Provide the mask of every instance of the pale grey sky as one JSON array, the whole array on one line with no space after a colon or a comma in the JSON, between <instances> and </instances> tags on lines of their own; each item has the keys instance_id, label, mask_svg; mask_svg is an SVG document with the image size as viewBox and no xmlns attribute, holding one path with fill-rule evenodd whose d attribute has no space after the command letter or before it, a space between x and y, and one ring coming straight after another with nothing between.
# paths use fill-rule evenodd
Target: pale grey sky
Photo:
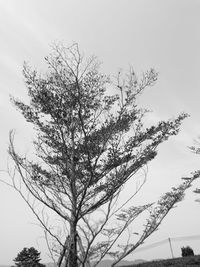
<instances>
[{"instance_id":1,"label":"pale grey sky","mask_svg":"<svg viewBox=\"0 0 200 267\"><path fill-rule=\"evenodd\" d=\"M186 147L193 144L193 139L200 135L200 108L199 104L200 94L200 0L73 0L0 0L0 119L1 123L0 140L0 169L6 169L7 159L8 131L13 128L17 130L17 145L20 149L27 148L32 135L31 127L27 127L21 115L16 112L8 100L10 94L26 99L26 92L21 71L24 59L39 69L43 69L44 63L43 59L50 51L50 45L55 41L61 41L68 45L78 41L81 50L88 56L92 54L96 55L102 63L102 67L105 72L113 74L120 68L128 69L131 64L139 74L153 66L159 73L159 80L155 86L147 90L141 101L142 105L153 110L149 120L155 121L172 117L183 111L188 112L191 116L184 123L180 134L161 146L157 157L149 166L148 180L139 197L143 200L153 199L179 182L181 177L200 167L200 158L190 153ZM31 213L18 194L0 183L0 210L1 214L0 227L0 264L11 264L12 260L23 247L35 246L38 250L42 251L43 262L49 261L46 252L45 242L41 239L42 234ZM193 235L199 235L200 215L199 217L200 207L198 203L194 202L195 196L190 192L185 200L173 210L157 232L145 244L149 244L170 237ZM142 258L146 259L170 257L170 250L164 246L156 249L134 254L130 258ZM185 240L182 244L194 246L195 253L200 253L199 244ZM175 244L176 253L180 255L180 245ZM6 178L2 173L1 178Z\"/></svg>"}]
</instances>

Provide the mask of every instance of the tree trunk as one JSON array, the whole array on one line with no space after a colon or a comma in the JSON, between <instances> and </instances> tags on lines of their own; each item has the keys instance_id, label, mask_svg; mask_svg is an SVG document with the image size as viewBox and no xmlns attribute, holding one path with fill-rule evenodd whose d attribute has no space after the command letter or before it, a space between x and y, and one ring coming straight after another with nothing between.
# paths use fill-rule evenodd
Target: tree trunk
<instances>
[{"instance_id":1,"label":"tree trunk","mask_svg":"<svg viewBox=\"0 0 200 267\"><path fill-rule=\"evenodd\" d=\"M77 237L76 228L76 224L77 223L73 222L70 227L70 244L69 251L68 262L67 260L66 265L65 267L78 267L78 263L77 250Z\"/></svg>"},{"instance_id":2,"label":"tree trunk","mask_svg":"<svg viewBox=\"0 0 200 267\"><path fill-rule=\"evenodd\" d=\"M75 173L76 169L75 154L75 143L74 139L75 125L73 121L74 119L74 109L72 109L71 112L72 121L71 128L71 147L72 145L71 157L72 169L70 185L71 186L72 200L71 198L72 206L71 216L70 229L70 238L69 251L66 264L65 263L65 267L78 267L78 263L77 246L77 230L76 232L77 224L77 213L76 215L77 201L76 182L76 178Z\"/></svg>"}]
</instances>

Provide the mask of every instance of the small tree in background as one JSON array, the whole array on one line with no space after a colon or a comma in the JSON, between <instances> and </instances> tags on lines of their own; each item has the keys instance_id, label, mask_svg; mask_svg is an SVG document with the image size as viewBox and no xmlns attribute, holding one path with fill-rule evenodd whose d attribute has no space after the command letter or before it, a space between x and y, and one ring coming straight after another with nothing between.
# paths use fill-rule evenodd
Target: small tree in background
<instances>
[{"instance_id":1,"label":"small tree in background","mask_svg":"<svg viewBox=\"0 0 200 267\"><path fill-rule=\"evenodd\" d=\"M57 261L57 267L64 263L64 267L90 266L90 261L95 261L95 267L107 254L114 258L113 266L122 260L144 242L158 227L173 206L183 199L185 190L190 186L193 180L199 176L198 172L194 173L180 185L163 195L157 203L149 203L137 206L127 206L135 195L140 191L146 180L146 175L136 186L135 190L131 189L132 194L121 205L117 205L119 196L127 182L135 177L157 154L158 146L167 140L171 136L176 135L186 114L180 114L177 118L159 122L155 125L145 126L145 116L147 111L138 106L138 99L146 87L153 86L157 79L157 73L152 69L143 74L139 80L132 69L124 77L120 72L113 82L100 72L97 60L93 57L87 60L81 55L77 45L68 48L56 46L50 56L45 59L48 66L47 75L40 75L25 64L23 71L30 101L27 105L18 99L12 98L12 102L21 112L27 122L32 123L37 134L34 143L36 153L30 158L18 154L15 149L13 131L10 135L9 153L15 164L14 172L10 174L12 178L12 186L18 191L29 206L43 227L51 256ZM136 219L144 212L147 216L140 233L134 236L131 227ZM120 239L126 232L125 243L119 245ZM58 219L53 219L50 225L52 214L56 215ZM17 171L20 179L16 175Z\"/></svg>"},{"instance_id":2,"label":"small tree in background","mask_svg":"<svg viewBox=\"0 0 200 267\"><path fill-rule=\"evenodd\" d=\"M39 252L33 247L29 247L31 248L24 248L17 256L14 260L16 266L21 267L45 267L45 265L41 264L40 261L41 261L40 256L40 252Z\"/></svg>"},{"instance_id":3,"label":"small tree in background","mask_svg":"<svg viewBox=\"0 0 200 267\"><path fill-rule=\"evenodd\" d=\"M187 247L182 247L181 249L182 253L182 257L193 256L194 256L194 252L192 248L189 246L185 246Z\"/></svg>"}]
</instances>

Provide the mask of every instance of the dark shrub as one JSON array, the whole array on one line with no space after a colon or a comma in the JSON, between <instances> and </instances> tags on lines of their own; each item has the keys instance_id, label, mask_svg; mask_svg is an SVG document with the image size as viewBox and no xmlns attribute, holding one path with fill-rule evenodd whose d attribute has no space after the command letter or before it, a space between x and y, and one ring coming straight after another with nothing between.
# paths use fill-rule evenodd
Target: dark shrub
<instances>
[{"instance_id":1,"label":"dark shrub","mask_svg":"<svg viewBox=\"0 0 200 267\"><path fill-rule=\"evenodd\" d=\"M181 249L182 253L182 257L190 256L194 256L194 253L192 248L188 246L186 247L182 247Z\"/></svg>"}]
</instances>

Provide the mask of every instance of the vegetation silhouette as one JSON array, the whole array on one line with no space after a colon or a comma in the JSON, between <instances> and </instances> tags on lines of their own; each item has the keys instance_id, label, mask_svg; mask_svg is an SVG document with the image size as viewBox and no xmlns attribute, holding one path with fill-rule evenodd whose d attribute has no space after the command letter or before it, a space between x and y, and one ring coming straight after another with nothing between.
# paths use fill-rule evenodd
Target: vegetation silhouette
<instances>
[{"instance_id":1,"label":"vegetation silhouette","mask_svg":"<svg viewBox=\"0 0 200 267\"><path fill-rule=\"evenodd\" d=\"M142 188L146 180L145 166L157 155L158 147L170 137L178 134L181 123L188 115L183 113L173 119L162 121L150 126L146 126L146 116L148 111L139 106L138 99L145 89L154 85L158 75L154 69L145 72L139 79L132 68L124 75L120 71L113 80L100 72L99 63L95 57L87 59L81 54L77 44L67 48L61 45L55 45L51 54L45 58L48 68L46 74L40 74L25 63L23 70L24 77L30 101L26 104L17 98L12 97L12 102L28 122L33 125L36 133L34 143L35 153L30 156L20 154L16 151L14 143L14 131L10 133L9 153L14 163L14 169L10 171L13 186L21 195L36 216L44 230L50 254L59 267L62 263L67 267L90 266L90 261L96 261L95 266L107 255L114 257L113 267L139 246L157 229L162 221L176 203L183 199L185 191L198 176L200 172L193 173L178 186L165 194L155 203L149 203L137 206L130 205L133 198ZM126 183L140 172L145 174L127 199L119 206L118 199ZM142 214L146 216L144 220L143 228L140 233L131 234L131 224ZM126 243L118 245L122 237L126 233ZM54 216L58 217L57 221Z\"/></svg>"}]
</instances>

